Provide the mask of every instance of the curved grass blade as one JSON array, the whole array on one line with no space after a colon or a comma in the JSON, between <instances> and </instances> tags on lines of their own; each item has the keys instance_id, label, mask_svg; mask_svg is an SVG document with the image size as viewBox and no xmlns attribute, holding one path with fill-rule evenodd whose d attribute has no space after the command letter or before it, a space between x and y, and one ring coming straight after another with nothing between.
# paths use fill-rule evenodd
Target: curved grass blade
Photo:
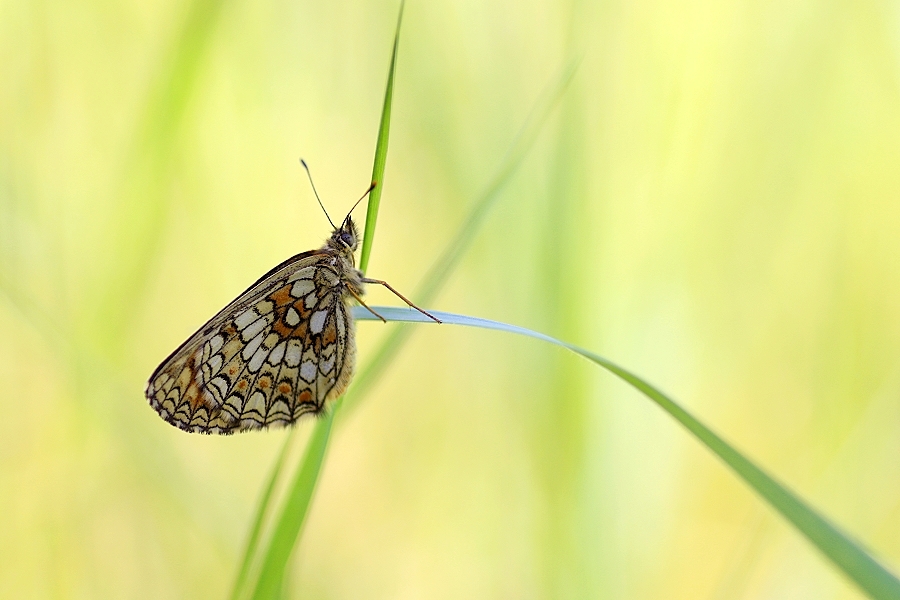
<instances>
[{"instance_id":1,"label":"curved grass blade","mask_svg":"<svg viewBox=\"0 0 900 600\"><path fill-rule=\"evenodd\" d=\"M900 581L858 544L823 517L796 495L748 459L664 393L641 378L605 358L576 346L524 328L494 321L435 311L430 311L444 323L502 331L531 337L563 347L606 369L648 397L673 417L722 460L772 507L786 519L852 581L874 599L900 599ZM388 321L432 323L427 317L411 309L387 307L371 307ZM354 307L353 313L356 320L371 320L375 318L361 307Z\"/></svg>"},{"instance_id":2,"label":"curved grass blade","mask_svg":"<svg viewBox=\"0 0 900 600\"><path fill-rule=\"evenodd\" d=\"M571 61L553 82L545 88L503 159L497 172L481 194L452 240L438 259L429 270L412 296L413 301L420 305L427 305L433 301L468 248L490 212L500 198L503 189L519 168L553 110L558 104L577 70L580 59ZM372 354L371 358L356 376L352 386L345 396L343 414L354 408L383 372L413 330L402 324L393 330Z\"/></svg>"}]
</instances>

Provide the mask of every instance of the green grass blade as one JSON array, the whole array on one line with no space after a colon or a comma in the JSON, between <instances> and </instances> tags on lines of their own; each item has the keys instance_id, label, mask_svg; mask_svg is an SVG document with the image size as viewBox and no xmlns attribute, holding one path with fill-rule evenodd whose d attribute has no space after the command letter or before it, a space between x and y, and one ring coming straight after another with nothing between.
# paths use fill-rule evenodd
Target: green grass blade
<instances>
[{"instance_id":1,"label":"green grass blade","mask_svg":"<svg viewBox=\"0 0 900 600\"><path fill-rule=\"evenodd\" d=\"M577 70L580 60L573 60L542 93L500 164L496 174L482 192L452 240L438 259L428 271L412 297L413 301L419 304L428 304L436 297L483 224L486 218L501 196L502 191L521 165L553 110L558 104ZM408 327L402 325L394 329L371 355L370 359L356 376L352 387L345 397L343 412L353 409L384 371L411 333Z\"/></svg>"},{"instance_id":2,"label":"green grass blade","mask_svg":"<svg viewBox=\"0 0 900 600\"><path fill-rule=\"evenodd\" d=\"M256 586L252 596L253 600L269 600L280 597L283 583L285 568L306 517L315 488L320 468L326 451L335 411L331 411L317 422L305 452L304 458L296 474L278 521L275 525L264 556Z\"/></svg>"},{"instance_id":3,"label":"green grass blade","mask_svg":"<svg viewBox=\"0 0 900 600\"><path fill-rule=\"evenodd\" d=\"M366 272L372 247L383 185L389 139L394 77L399 45L399 38L404 6L404 1L401 2L393 45L384 99L383 107L375 151L372 180L376 185L369 195L366 218L359 267L361 271Z\"/></svg>"},{"instance_id":4,"label":"green grass blade","mask_svg":"<svg viewBox=\"0 0 900 600\"><path fill-rule=\"evenodd\" d=\"M625 381L659 405L728 465L742 479L787 520L846 575L871 597L879 599L900 599L900 581L861 547L814 510L805 502L753 463L664 393L641 378L605 358L573 345L531 330L494 321L435 311L430 311L445 323L490 329L528 336L563 347L599 365ZM427 317L409 308L372 307L388 321L433 323ZM356 320L371 320L376 319L362 307L354 307L353 313Z\"/></svg>"},{"instance_id":5,"label":"green grass blade","mask_svg":"<svg viewBox=\"0 0 900 600\"><path fill-rule=\"evenodd\" d=\"M164 231L165 221L173 196L170 189L175 172L174 165L178 147L178 135L187 113L189 103L206 65L204 61L229 0L195 0L190 3L184 23L160 63L161 74L154 82L146 110L138 124L133 148L124 166L122 189L115 219L118 225L111 240L117 260L110 267L112 274L106 278L107 286L94 316L98 324L96 328L113 347L123 341L122 333L132 330L127 324L133 316L132 308L144 296L150 267L158 259L156 251Z\"/></svg>"},{"instance_id":6,"label":"green grass blade","mask_svg":"<svg viewBox=\"0 0 900 600\"><path fill-rule=\"evenodd\" d=\"M547 87L537 102L504 158L496 174L486 188L454 238L442 255L430 269L417 291L416 300L428 304L435 296L471 242L490 210L494 206L507 182L518 169L552 111L557 106L578 68L581 59L570 62L553 83Z\"/></svg>"},{"instance_id":7,"label":"green grass blade","mask_svg":"<svg viewBox=\"0 0 900 600\"><path fill-rule=\"evenodd\" d=\"M335 414L339 411L342 404L340 400L334 404L330 413L316 424L312 436L298 468L296 478L291 486L288 499L275 526L264 557L253 595L254 599L277 598L283 585L284 571L303 524L316 486ZM394 39L382 113L375 151L372 180L377 184L369 195L360 262L360 269L365 272L370 254L382 189L388 147L394 78L404 4L401 2ZM270 504L270 499L264 496L255 520L259 523ZM253 549L248 544L248 553L242 562L246 565L254 563ZM277 465L273 472L271 485L278 476L280 469Z\"/></svg>"},{"instance_id":8,"label":"green grass blade","mask_svg":"<svg viewBox=\"0 0 900 600\"><path fill-rule=\"evenodd\" d=\"M437 294L480 228L490 210L500 198L502 190L517 170L575 73L578 62L574 60L542 94L503 160L498 171L476 203L451 243L426 276L414 297L417 301L428 302ZM396 329L373 354L372 358L360 372L348 394L336 402L332 410L332 416L338 415L344 404L355 406L390 362L390 358L399 350L409 333L406 327ZM389 123L385 121L385 114L389 117L392 94L393 76L399 37L399 28L395 38L381 127L373 170L373 180L380 181L384 171ZM311 441L299 468L301 472L319 472L325 454L313 450ZM366 233L371 221L374 228L374 216L377 212L381 185L372 190L376 197L374 205L370 194ZM260 504L255 522L261 522L263 513L267 510L268 502L264 500ZM305 512L310 508L308 503L290 509ZM372 240L371 235L364 233L363 253L366 248L366 240ZM244 564L251 563L255 558L249 555L244 557ZM320 422L316 426L314 436L319 433L324 424ZM277 468L273 470L272 481L278 476ZM283 568L277 576L280 587ZM298 536L303 518L295 529ZM290 552L282 558L285 564ZM313 498L311 489L306 498ZM282 559L271 555L273 561ZM267 573L276 573L271 567ZM366 265L361 259L360 267Z\"/></svg>"},{"instance_id":9,"label":"green grass blade","mask_svg":"<svg viewBox=\"0 0 900 600\"><path fill-rule=\"evenodd\" d=\"M243 596L245 586L258 545L262 531L262 527L271 506L272 494L281 472L293 434L293 430L281 450L263 492L245 549L241 566L239 570L230 596L230 600L237 600Z\"/></svg>"}]
</instances>

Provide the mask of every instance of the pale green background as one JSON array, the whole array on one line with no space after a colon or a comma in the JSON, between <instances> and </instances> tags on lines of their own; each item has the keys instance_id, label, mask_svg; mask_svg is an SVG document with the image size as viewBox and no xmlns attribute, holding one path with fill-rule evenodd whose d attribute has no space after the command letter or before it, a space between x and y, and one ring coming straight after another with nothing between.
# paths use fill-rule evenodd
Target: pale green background
<instances>
[{"instance_id":1,"label":"pale green background","mask_svg":"<svg viewBox=\"0 0 900 600\"><path fill-rule=\"evenodd\" d=\"M541 92L573 58L583 58L572 85L435 308L525 325L599 351L659 385L871 549L896 572L900 564L900 8L887 2L556 2L410 1L406 11L396 82L391 147L370 274L409 292L440 253L495 170ZM148 374L187 335L270 267L295 253L317 246L329 231L296 159L306 157L331 214L340 217L368 185L397 2L56 2L2 0L0 21L0 596L7 598L223 598L231 584L259 490L287 433L281 431L216 438L184 434L158 419L141 395ZM309 598L858 598L857 590L668 416L607 373L532 340L452 327L421 326L374 392L336 433L290 575L291 596ZM359 325L361 360L392 325ZM389 294L371 289L373 303L397 303Z\"/></svg>"}]
</instances>

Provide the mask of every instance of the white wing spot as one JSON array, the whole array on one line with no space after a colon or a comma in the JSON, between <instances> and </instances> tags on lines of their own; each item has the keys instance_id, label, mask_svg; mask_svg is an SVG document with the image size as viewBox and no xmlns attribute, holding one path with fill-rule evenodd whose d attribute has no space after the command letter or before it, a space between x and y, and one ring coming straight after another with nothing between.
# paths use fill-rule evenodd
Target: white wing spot
<instances>
[{"instance_id":1,"label":"white wing spot","mask_svg":"<svg viewBox=\"0 0 900 600\"><path fill-rule=\"evenodd\" d=\"M222 355L216 354L209 359L208 364L213 374L218 373L222 367L223 359Z\"/></svg>"},{"instance_id":2,"label":"white wing spot","mask_svg":"<svg viewBox=\"0 0 900 600\"><path fill-rule=\"evenodd\" d=\"M242 353L242 357L245 361L250 359L260 346L262 343L264 334L261 332L251 341L246 345Z\"/></svg>"},{"instance_id":3,"label":"white wing spot","mask_svg":"<svg viewBox=\"0 0 900 600\"><path fill-rule=\"evenodd\" d=\"M265 328L268 324L267 319L263 317L257 320L242 330L242 338L245 342L250 340Z\"/></svg>"},{"instance_id":4,"label":"white wing spot","mask_svg":"<svg viewBox=\"0 0 900 600\"><path fill-rule=\"evenodd\" d=\"M270 313L274 309L274 305L271 301L266 300L259 302L256 306L256 310L260 313L258 314L264 315Z\"/></svg>"},{"instance_id":5,"label":"white wing spot","mask_svg":"<svg viewBox=\"0 0 900 600\"><path fill-rule=\"evenodd\" d=\"M248 363L248 368L251 372L256 373L260 368L269 352L268 348L264 344L254 353L252 357Z\"/></svg>"},{"instance_id":6,"label":"white wing spot","mask_svg":"<svg viewBox=\"0 0 900 600\"><path fill-rule=\"evenodd\" d=\"M305 298L304 302L307 309L311 309L315 306L318 301L318 298L314 291Z\"/></svg>"},{"instance_id":7,"label":"white wing spot","mask_svg":"<svg viewBox=\"0 0 900 600\"><path fill-rule=\"evenodd\" d=\"M285 354L287 343L283 341L276 346L269 355L269 361L272 365L276 365L280 363Z\"/></svg>"},{"instance_id":8,"label":"white wing spot","mask_svg":"<svg viewBox=\"0 0 900 600\"><path fill-rule=\"evenodd\" d=\"M295 367L300 363L302 347L298 340L291 340L288 344L285 356L285 362L288 367Z\"/></svg>"},{"instance_id":9,"label":"white wing spot","mask_svg":"<svg viewBox=\"0 0 900 600\"><path fill-rule=\"evenodd\" d=\"M300 317L296 310L292 307L290 307L287 312L285 316L285 321L289 326L294 327L298 325L300 321Z\"/></svg>"},{"instance_id":10,"label":"white wing spot","mask_svg":"<svg viewBox=\"0 0 900 600\"><path fill-rule=\"evenodd\" d=\"M292 286L291 295L296 298L300 298L310 293L314 288L314 284L312 280L308 279L300 279Z\"/></svg>"},{"instance_id":11,"label":"white wing spot","mask_svg":"<svg viewBox=\"0 0 900 600\"><path fill-rule=\"evenodd\" d=\"M320 371L324 374L328 374L332 369L334 365L335 361L335 357L333 356L327 360L320 363Z\"/></svg>"},{"instance_id":12,"label":"white wing spot","mask_svg":"<svg viewBox=\"0 0 900 600\"><path fill-rule=\"evenodd\" d=\"M262 365L272 348L280 338L276 333L270 333L265 339L261 346L253 355L249 362L248 367L251 372L257 372Z\"/></svg>"},{"instance_id":13,"label":"white wing spot","mask_svg":"<svg viewBox=\"0 0 900 600\"><path fill-rule=\"evenodd\" d=\"M309 279L311 276L311 270L308 266L307 268L301 268L294 271L289 277L287 281L291 282L295 281L299 279Z\"/></svg>"},{"instance_id":14,"label":"white wing spot","mask_svg":"<svg viewBox=\"0 0 900 600\"><path fill-rule=\"evenodd\" d=\"M238 329L242 330L252 323L256 321L260 316L254 308L249 308L234 318L234 322Z\"/></svg>"},{"instance_id":15,"label":"white wing spot","mask_svg":"<svg viewBox=\"0 0 900 600\"><path fill-rule=\"evenodd\" d=\"M304 361L300 367L300 376L308 382L312 382L316 375L317 370L315 364L311 361Z\"/></svg>"},{"instance_id":16,"label":"white wing spot","mask_svg":"<svg viewBox=\"0 0 900 600\"><path fill-rule=\"evenodd\" d=\"M322 332L328 312L327 310L322 310L314 312L310 319L310 331L315 334L318 334Z\"/></svg>"},{"instance_id":17,"label":"white wing spot","mask_svg":"<svg viewBox=\"0 0 900 600\"><path fill-rule=\"evenodd\" d=\"M221 335L217 335L212 338L208 342L210 346L212 354L218 352L222 347L224 343L224 339Z\"/></svg>"}]
</instances>

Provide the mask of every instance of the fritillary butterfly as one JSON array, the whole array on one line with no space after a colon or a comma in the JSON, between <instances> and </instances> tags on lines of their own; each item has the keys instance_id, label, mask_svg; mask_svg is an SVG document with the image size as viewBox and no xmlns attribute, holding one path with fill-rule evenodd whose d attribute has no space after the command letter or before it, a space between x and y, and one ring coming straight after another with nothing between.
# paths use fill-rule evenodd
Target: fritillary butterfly
<instances>
[{"instance_id":1,"label":"fritillary butterfly","mask_svg":"<svg viewBox=\"0 0 900 600\"><path fill-rule=\"evenodd\" d=\"M411 306L439 323L437 318L418 308L384 281L366 278L355 266L354 254L360 236L349 214L320 249L298 254L273 268L190 337L157 368L149 379L145 394L151 406L169 423L188 432L223 434L292 424L304 414L321 414L329 400L342 396L351 380L355 361L355 326L349 305L352 297L363 306L364 283L382 284Z\"/></svg>"}]
</instances>

